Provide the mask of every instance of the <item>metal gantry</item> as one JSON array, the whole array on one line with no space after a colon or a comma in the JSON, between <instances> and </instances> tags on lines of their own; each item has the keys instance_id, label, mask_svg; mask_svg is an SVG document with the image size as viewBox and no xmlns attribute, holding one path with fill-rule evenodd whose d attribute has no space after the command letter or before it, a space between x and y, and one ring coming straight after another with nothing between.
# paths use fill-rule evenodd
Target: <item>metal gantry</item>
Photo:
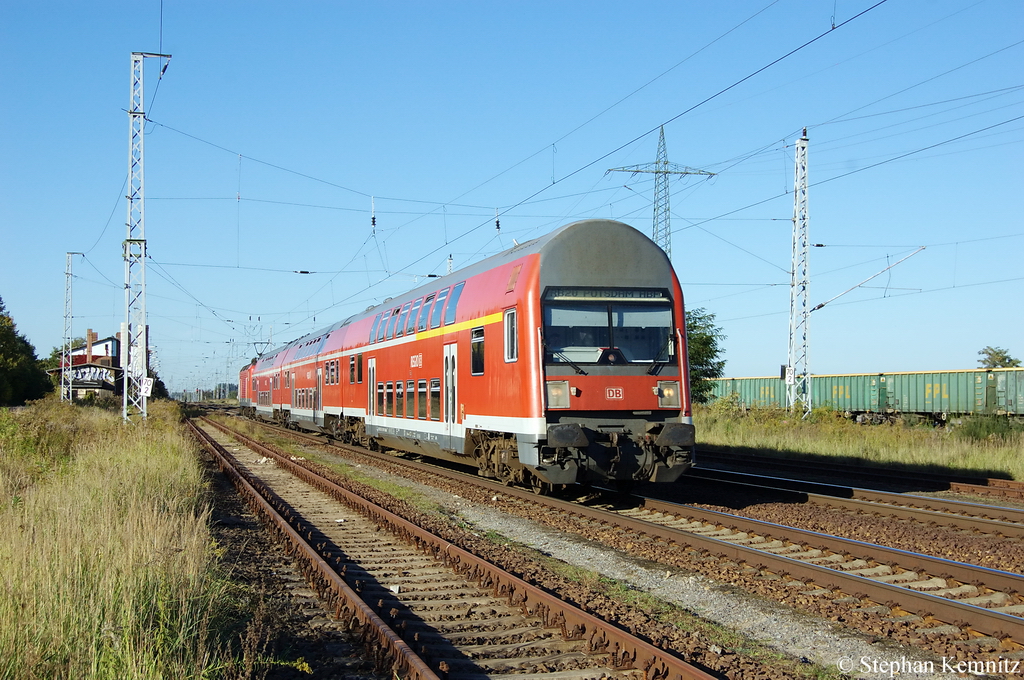
<instances>
[{"instance_id":1,"label":"metal gantry","mask_svg":"<svg viewBox=\"0 0 1024 680\"><path fill-rule=\"evenodd\" d=\"M789 339L788 349L789 355L784 377L787 385L787 406L792 411L800 411L804 417L811 413L812 405L811 379L808 356L810 306L809 301L809 235L807 153L808 139L805 127L802 137L796 142L794 189L794 203L792 249Z\"/></svg>"},{"instance_id":2,"label":"metal gantry","mask_svg":"<svg viewBox=\"0 0 1024 680\"><path fill-rule=\"evenodd\" d=\"M66 273L64 311L64 328L61 361L61 401L73 402L73 391L72 387L73 381L72 349L73 337L72 327L73 287L73 255L83 255L78 252L66 252Z\"/></svg>"},{"instance_id":3,"label":"metal gantry","mask_svg":"<svg viewBox=\"0 0 1024 680\"><path fill-rule=\"evenodd\" d=\"M122 331L121 344L123 375L123 417L126 422L134 416L147 418L147 401L151 382L148 376L146 297L145 279L146 247L144 209L144 132L145 122L144 99L144 61L146 57L171 58L167 55L140 52L132 52L131 57L131 81L129 114L129 182L127 198L127 235L122 247L125 264L125 323Z\"/></svg>"},{"instance_id":4,"label":"metal gantry","mask_svg":"<svg viewBox=\"0 0 1024 680\"><path fill-rule=\"evenodd\" d=\"M654 216L652 238L666 253L671 258L670 200L669 181L670 175L698 175L713 176L714 173L668 162L664 131L663 125L660 130L657 160L653 163L636 165L610 169L606 172L620 171L635 174L650 173L655 175Z\"/></svg>"}]
</instances>

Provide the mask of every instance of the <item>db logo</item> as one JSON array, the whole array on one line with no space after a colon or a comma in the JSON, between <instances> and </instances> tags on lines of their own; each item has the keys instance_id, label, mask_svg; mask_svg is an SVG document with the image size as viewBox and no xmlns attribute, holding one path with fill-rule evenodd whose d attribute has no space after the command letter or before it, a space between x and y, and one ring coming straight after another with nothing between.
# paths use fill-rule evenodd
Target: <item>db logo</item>
<instances>
[{"instance_id":1,"label":"db logo","mask_svg":"<svg viewBox=\"0 0 1024 680\"><path fill-rule=\"evenodd\" d=\"M624 400L624 393L623 388L619 387L607 387L605 391L606 395L606 399L611 400Z\"/></svg>"},{"instance_id":2,"label":"db logo","mask_svg":"<svg viewBox=\"0 0 1024 680\"><path fill-rule=\"evenodd\" d=\"M410 368L422 368L423 362L423 357L422 353L417 355L412 355L410 358Z\"/></svg>"}]
</instances>

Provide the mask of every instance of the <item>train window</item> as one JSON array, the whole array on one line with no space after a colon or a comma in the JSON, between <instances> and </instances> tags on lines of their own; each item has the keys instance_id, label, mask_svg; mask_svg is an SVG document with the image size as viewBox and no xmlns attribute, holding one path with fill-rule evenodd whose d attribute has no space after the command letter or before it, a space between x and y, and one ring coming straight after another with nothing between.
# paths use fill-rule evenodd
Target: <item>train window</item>
<instances>
[{"instance_id":1,"label":"train window","mask_svg":"<svg viewBox=\"0 0 1024 680\"><path fill-rule=\"evenodd\" d=\"M408 418L415 418L415 406L416 384L414 380L408 380L406 387L406 403L405 416Z\"/></svg>"},{"instance_id":2,"label":"train window","mask_svg":"<svg viewBox=\"0 0 1024 680\"><path fill-rule=\"evenodd\" d=\"M391 310L388 310L383 313L379 325L377 329L376 342L380 342L383 341L387 327L391 314Z\"/></svg>"},{"instance_id":3,"label":"train window","mask_svg":"<svg viewBox=\"0 0 1024 680\"><path fill-rule=\"evenodd\" d=\"M356 359L355 355L350 355L349 366L349 384L355 384L356 371L355 367Z\"/></svg>"},{"instance_id":4,"label":"train window","mask_svg":"<svg viewBox=\"0 0 1024 680\"><path fill-rule=\"evenodd\" d=\"M392 382L387 382L385 388L385 415L390 416L394 416L394 386Z\"/></svg>"},{"instance_id":5,"label":"train window","mask_svg":"<svg viewBox=\"0 0 1024 680\"><path fill-rule=\"evenodd\" d=\"M431 295L426 298L420 311L420 313L416 328L417 332L426 330L430 312L431 304L434 299L435 295Z\"/></svg>"},{"instance_id":6,"label":"train window","mask_svg":"<svg viewBox=\"0 0 1024 680\"><path fill-rule=\"evenodd\" d=\"M412 303L411 302L405 304L402 308L394 333L394 337L399 337L403 335L405 331L407 317Z\"/></svg>"},{"instance_id":7,"label":"train window","mask_svg":"<svg viewBox=\"0 0 1024 680\"><path fill-rule=\"evenodd\" d=\"M434 378L430 380L430 405L429 409L430 415L430 419L436 421L441 419L441 397L440 378Z\"/></svg>"},{"instance_id":8,"label":"train window","mask_svg":"<svg viewBox=\"0 0 1024 680\"><path fill-rule=\"evenodd\" d=\"M448 325L452 323L456 320L456 315L458 302L466 282L460 282L454 287L450 296L448 302L444 317L444 325Z\"/></svg>"},{"instance_id":9,"label":"train window","mask_svg":"<svg viewBox=\"0 0 1024 680\"><path fill-rule=\"evenodd\" d=\"M374 319L373 323L371 327L368 342L371 343L375 342L377 329L381 318L381 314L378 314Z\"/></svg>"},{"instance_id":10,"label":"train window","mask_svg":"<svg viewBox=\"0 0 1024 680\"><path fill-rule=\"evenodd\" d=\"M418 419L427 419L427 380L419 380L417 387L419 408L418 413Z\"/></svg>"},{"instance_id":11,"label":"train window","mask_svg":"<svg viewBox=\"0 0 1024 680\"><path fill-rule=\"evenodd\" d=\"M403 417L405 405L404 400L404 385L403 381L397 381L395 385L395 415L398 417Z\"/></svg>"},{"instance_id":12,"label":"train window","mask_svg":"<svg viewBox=\"0 0 1024 680\"><path fill-rule=\"evenodd\" d=\"M471 329L471 371L472 375L482 375L484 372L484 331L483 327Z\"/></svg>"},{"instance_id":13,"label":"train window","mask_svg":"<svg viewBox=\"0 0 1024 680\"><path fill-rule=\"evenodd\" d=\"M377 385L376 414L381 415L384 413L384 382L378 382Z\"/></svg>"},{"instance_id":14,"label":"train window","mask_svg":"<svg viewBox=\"0 0 1024 680\"><path fill-rule=\"evenodd\" d=\"M361 353L357 355L357 383L363 383L363 356Z\"/></svg>"},{"instance_id":15,"label":"train window","mask_svg":"<svg viewBox=\"0 0 1024 680\"><path fill-rule=\"evenodd\" d=\"M504 311L504 358L505 362L515 362L518 358L518 344L516 314L516 309L512 308Z\"/></svg>"},{"instance_id":16,"label":"train window","mask_svg":"<svg viewBox=\"0 0 1024 680\"><path fill-rule=\"evenodd\" d=\"M430 317L430 329L438 328L441 325L442 315L445 300L449 292L449 289L444 289L438 293Z\"/></svg>"},{"instance_id":17,"label":"train window","mask_svg":"<svg viewBox=\"0 0 1024 680\"><path fill-rule=\"evenodd\" d=\"M422 297L413 303L408 315L408 320L404 330L406 335L411 334L416 330L416 321L419 310L423 302Z\"/></svg>"},{"instance_id":18,"label":"train window","mask_svg":"<svg viewBox=\"0 0 1024 680\"><path fill-rule=\"evenodd\" d=\"M397 324L399 312L399 308L396 307L392 312L391 319L387 325L385 339L389 340L394 337L394 333Z\"/></svg>"}]
</instances>

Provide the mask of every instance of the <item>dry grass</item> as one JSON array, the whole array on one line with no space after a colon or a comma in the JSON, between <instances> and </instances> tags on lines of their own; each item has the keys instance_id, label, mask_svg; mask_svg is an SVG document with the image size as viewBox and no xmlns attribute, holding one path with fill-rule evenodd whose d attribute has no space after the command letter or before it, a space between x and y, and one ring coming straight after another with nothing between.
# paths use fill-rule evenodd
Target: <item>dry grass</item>
<instances>
[{"instance_id":1,"label":"dry grass","mask_svg":"<svg viewBox=\"0 0 1024 680\"><path fill-rule=\"evenodd\" d=\"M173 403L151 402L150 417L145 425L123 426L119 414L46 400L16 414L0 410L0 556L0 678L168 678L221 677L235 674L224 633L240 620L235 589L219 572L217 557L207 526L206 483L192 444L180 431Z\"/></svg>"},{"instance_id":2,"label":"dry grass","mask_svg":"<svg viewBox=\"0 0 1024 680\"><path fill-rule=\"evenodd\" d=\"M728 400L720 400L711 405L695 408L694 420L699 445L757 450L768 454L793 456L812 455L839 458L847 462L861 462L918 469L965 471L988 476L1011 476L1016 479L1024 479L1024 462L1019 453L1024 447L1024 432L995 417L965 421L954 427L937 427L927 424L914 425L904 421L889 425L860 425L833 411L818 408L806 419L794 417L785 411L766 409L742 411L732 406Z\"/></svg>"}]
</instances>

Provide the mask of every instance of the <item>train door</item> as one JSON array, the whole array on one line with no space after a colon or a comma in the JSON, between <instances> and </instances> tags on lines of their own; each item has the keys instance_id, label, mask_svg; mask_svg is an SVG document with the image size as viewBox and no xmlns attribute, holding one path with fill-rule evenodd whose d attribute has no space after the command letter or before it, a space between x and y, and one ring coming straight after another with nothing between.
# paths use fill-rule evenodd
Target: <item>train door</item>
<instances>
[{"instance_id":1,"label":"train door","mask_svg":"<svg viewBox=\"0 0 1024 680\"><path fill-rule=\"evenodd\" d=\"M376 381L375 358L367 358L367 364L366 385L367 395L365 423L367 427L367 434L370 434L370 425L376 426Z\"/></svg>"},{"instance_id":2,"label":"train door","mask_svg":"<svg viewBox=\"0 0 1024 680\"><path fill-rule=\"evenodd\" d=\"M323 373L323 367L317 367L317 372L314 399L314 424L322 426L324 423L322 408Z\"/></svg>"},{"instance_id":3,"label":"train door","mask_svg":"<svg viewBox=\"0 0 1024 680\"><path fill-rule=\"evenodd\" d=\"M457 343L452 343L444 346L444 362L443 383L444 405L443 409L444 425L444 433L442 439L442 447L450 449L456 446L454 438L461 437L458 414L457 363Z\"/></svg>"}]
</instances>

